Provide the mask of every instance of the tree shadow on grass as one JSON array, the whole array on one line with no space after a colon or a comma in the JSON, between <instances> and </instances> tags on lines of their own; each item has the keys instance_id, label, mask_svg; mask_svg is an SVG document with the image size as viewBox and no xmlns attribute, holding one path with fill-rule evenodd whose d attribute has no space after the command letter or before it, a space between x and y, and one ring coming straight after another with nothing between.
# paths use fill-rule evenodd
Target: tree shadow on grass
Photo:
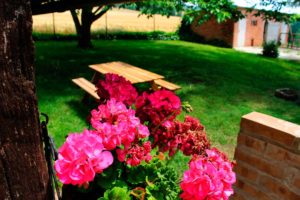
<instances>
[{"instance_id":1,"label":"tree shadow on grass","mask_svg":"<svg viewBox=\"0 0 300 200\"><path fill-rule=\"evenodd\" d=\"M123 61L165 76L167 80L183 87L178 93L182 99L190 101L197 109L193 115L203 120L213 132L220 132L225 134L223 140L220 135L220 141L225 141L230 137L235 137L238 131L238 126L241 116L254 110L282 118L293 122L300 123L300 108L292 103L273 98L273 93L276 88L283 87L300 88L300 67L292 62L262 58L255 55L243 53L227 49L217 48L209 46L183 42L147 41L94 41L95 48L91 50L81 50L75 48L76 44L72 42L38 42L36 63L37 69L37 87L42 105L52 101L54 106L58 107L65 103L79 116L73 116L72 121L80 117L85 118L90 109L82 105L80 101L81 90L76 87L71 81L72 78L81 77L91 79L94 72L87 65L113 61Z\"/></svg>"},{"instance_id":2,"label":"tree shadow on grass","mask_svg":"<svg viewBox=\"0 0 300 200\"><path fill-rule=\"evenodd\" d=\"M88 126L88 121L87 121L90 114L90 111L95 108L95 107L94 103L91 103L87 105L88 104L84 104L81 100L73 100L66 102L66 103L69 107L75 111L77 116L82 119L86 119L87 123Z\"/></svg>"}]
</instances>

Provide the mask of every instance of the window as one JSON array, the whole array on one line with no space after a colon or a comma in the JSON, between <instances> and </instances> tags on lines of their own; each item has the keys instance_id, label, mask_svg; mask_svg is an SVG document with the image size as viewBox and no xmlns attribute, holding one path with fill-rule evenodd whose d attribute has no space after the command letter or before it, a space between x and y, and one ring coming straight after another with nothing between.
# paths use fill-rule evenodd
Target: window
<instances>
[{"instance_id":1,"label":"window","mask_svg":"<svg viewBox=\"0 0 300 200\"><path fill-rule=\"evenodd\" d=\"M257 20L251 20L251 25L253 26L257 26Z\"/></svg>"}]
</instances>

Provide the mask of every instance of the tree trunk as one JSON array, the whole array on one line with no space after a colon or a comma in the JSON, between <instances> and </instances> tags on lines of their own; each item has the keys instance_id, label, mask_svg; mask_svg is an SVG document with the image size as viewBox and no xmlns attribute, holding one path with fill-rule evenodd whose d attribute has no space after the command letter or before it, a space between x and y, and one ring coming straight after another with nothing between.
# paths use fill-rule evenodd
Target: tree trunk
<instances>
[{"instance_id":1,"label":"tree trunk","mask_svg":"<svg viewBox=\"0 0 300 200\"><path fill-rule=\"evenodd\" d=\"M51 198L51 191L45 158L43 149L36 95L34 71L34 48L32 38L32 21L30 0L21 0L17 1L3 0L0 3L0 100L0 190L0 199L27 199L42 200Z\"/></svg>"},{"instance_id":2,"label":"tree trunk","mask_svg":"<svg viewBox=\"0 0 300 200\"><path fill-rule=\"evenodd\" d=\"M83 49L92 48L93 46L91 40L91 29L92 23L104 15L112 6L101 6L97 7L95 11L93 13L93 7L89 6L86 6L82 8L81 13L81 24L75 9L71 10L70 9L71 14L75 27L77 35L78 41L78 47Z\"/></svg>"},{"instance_id":3,"label":"tree trunk","mask_svg":"<svg viewBox=\"0 0 300 200\"><path fill-rule=\"evenodd\" d=\"M78 47L85 49L90 48L94 47L93 46L91 40L91 27L92 23L90 22L85 22L84 24L83 22L80 28L80 33L78 35Z\"/></svg>"}]
</instances>

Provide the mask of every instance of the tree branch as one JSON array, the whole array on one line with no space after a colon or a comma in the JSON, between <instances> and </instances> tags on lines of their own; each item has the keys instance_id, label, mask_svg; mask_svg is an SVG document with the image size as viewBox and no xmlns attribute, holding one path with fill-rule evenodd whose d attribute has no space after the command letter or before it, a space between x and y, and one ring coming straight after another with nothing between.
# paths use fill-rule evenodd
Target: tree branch
<instances>
[{"instance_id":1,"label":"tree branch","mask_svg":"<svg viewBox=\"0 0 300 200\"><path fill-rule=\"evenodd\" d=\"M103 8L103 6L99 6L93 13L94 15L98 14L96 13Z\"/></svg>"},{"instance_id":2,"label":"tree branch","mask_svg":"<svg viewBox=\"0 0 300 200\"><path fill-rule=\"evenodd\" d=\"M109 6L105 6L100 12L94 15L93 20L94 21L98 19L108 11L112 6L110 4Z\"/></svg>"},{"instance_id":3,"label":"tree branch","mask_svg":"<svg viewBox=\"0 0 300 200\"><path fill-rule=\"evenodd\" d=\"M77 34L80 34L80 29L81 25L75 9L71 9L70 11L73 19Z\"/></svg>"},{"instance_id":4,"label":"tree branch","mask_svg":"<svg viewBox=\"0 0 300 200\"><path fill-rule=\"evenodd\" d=\"M61 0L57 1L43 0L33 0L31 1L32 11L33 15L49 13L58 12L62 12L73 9L79 9L85 6L92 6L92 7L96 6L111 5L121 3L143 1L141 0Z\"/></svg>"}]
</instances>

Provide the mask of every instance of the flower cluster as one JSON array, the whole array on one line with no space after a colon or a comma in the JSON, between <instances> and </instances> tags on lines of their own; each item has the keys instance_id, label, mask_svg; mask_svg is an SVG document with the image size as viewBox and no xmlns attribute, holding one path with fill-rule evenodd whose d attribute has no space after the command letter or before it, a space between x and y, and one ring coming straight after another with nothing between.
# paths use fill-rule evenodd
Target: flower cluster
<instances>
[{"instance_id":1,"label":"flower cluster","mask_svg":"<svg viewBox=\"0 0 300 200\"><path fill-rule=\"evenodd\" d=\"M190 116L186 116L184 122L176 121L164 124L158 128L154 128L151 133L154 137L154 141L153 146L158 146L160 150L164 152L169 151L169 155L171 156L175 153L177 149L181 150L187 156L196 154L200 155L204 154L206 149L210 148L210 144L207 138L203 127L198 120Z\"/></svg>"},{"instance_id":2,"label":"flower cluster","mask_svg":"<svg viewBox=\"0 0 300 200\"><path fill-rule=\"evenodd\" d=\"M156 126L161 124L167 121L173 121L180 112L181 110L181 102L178 96L176 96L173 92L166 90L159 90L149 94L145 92L140 96L137 98L136 103L136 109L137 115L141 120L143 122L147 121Z\"/></svg>"},{"instance_id":3,"label":"flower cluster","mask_svg":"<svg viewBox=\"0 0 300 200\"><path fill-rule=\"evenodd\" d=\"M204 128L205 127L201 124L200 124L199 120L189 116L186 116L184 123L180 123L179 128L179 132L178 136L179 146L178 148L183 152L183 154L188 156L191 155L202 155L204 154L206 149L210 148L210 143L207 138Z\"/></svg>"},{"instance_id":4,"label":"flower cluster","mask_svg":"<svg viewBox=\"0 0 300 200\"><path fill-rule=\"evenodd\" d=\"M184 174L183 180L180 185L183 192L180 197L184 200L188 200L192 199L199 200L218 200L220 199L227 200L231 194L233 194L232 184L234 183L236 179L235 174L232 170L232 164L219 151L215 149L206 150L206 156L195 156L191 161L189 165L190 168Z\"/></svg>"},{"instance_id":5,"label":"flower cluster","mask_svg":"<svg viewBox=\"0 0 300 200\"><path fill-rule=\"evenodd\" d=\"M87 130L80 134L71 134L67 137L66 141L59 150L59 155L58 159L55 163L55 169L58 177L61 181L64 184L81 185L85 184L94 179L96 173L101 173L105 169L110 166L113 162L113 157L111 152L105 150L102 144L102 139L97 135Z\"/></svg>"},{"instance_id":6,"label":"flower cluster","mask_svg":"<svg viewBox=\"0 0 300 200\"><path fill-rule=\"evenodd\" d=\"M108 168L114 162L122 162L122 165L138 166L144 161L148 163L152 159L151 152L153 147L158 147L159 155L160 159L163 152L169 152L169 156L174 155L179 149L185 156L192 156L189 166L190 168L185 173L180 186L183 192L180 197L185 200L195 199L196 200L217 200L222 199L227 200L233 192L231 186L235 181L235 174L232 170L233 165L224 154L216 149L210 149L210 144L207 138L204 127L198 120L187 115L183 123L175 119L180 114L182 105L180 99L173 92L166 90L159 90L151 93L145 92L139 97L135 88L124 78L114 74L106 74L105 79L100 81L97 85L97 92L101 99L100 104L97 108L92 110L89 120L93 129L78 133L70 134L65 142L59 150L59 155L54 167L58 177L63 184L84 185L94 180L97 174L102 173L104 169ZM117 173L128 173L125 170L121 170ZM115 167L121 166L119 164L112 165ZM125 174L119 177L127 177Z\"/></svg>"},{"instance_id":7,"label":"flower cluster","mask_svg":"<svg viewBox=\"0 0 300 200\"><path fill-rule=\"evenodd\" d=\"M128 106L132 105L135 101L138 95L137 91L136 91L135 87L133 87L131 83L123 77L116 74L111 74L109 73L105 75L105 80L101 80L96 84L98 96L102 98L99 98L103 100L108 100L113 98L120 102L122 102Z\"/></svg>"},{"instance_id":8,"label":"flower cluster","mask_svg":"<svg viewBox=\"0 0 300 200\"><path fill-rule=\"evenodd\" d=\"M150 133L146 125L141 124L139 118L135 117L135 111L131 109L126 108L125 104L118 102L114 99L112 99L101 105L96 109L91 111L91 123L93 127L96 131L98 135L102 138L104 147L109 150L113 150L119 147L124 149L117 149L116 152L118 156L118 160L122 162L126 161L127 164L134 166L139 165L143 159L147 162L151 160L151 154L150 156L151 147L151 143L149 142L144 143L142 147L138 145L140 139L148 137Z\"/></svg>"},{"instance_id":9,"label":"flower cluster","mask_svg":"<svg viewBox=\"0 0 300 200\"><path fill-rule=\"evenodd\" d=\"M103 104L98 106L98 109L91 110L91 123L92 127L96 130L100 137L102 138L104 147L109 150L113 150L118 146L124 145L125 148L129 148L132 142L140 138L144 138L149 136L149 130L145 125L141 124L139 119L135 115L135 111L131 109L126 108L125 104L118 102L114 99L112 99Z\"/></svg>"},{"instance_id":10,"label":"flower cluster","mask_svg":"<svg viewBox=\"0 0 300 200\"><path fill-rule=\"evenodd\" d=\"M153 136L153 142L152 146L154 147L158 147L159 151L161 152L165 152L169 151L169 156L170 156L174 155L178 147L178 143L179 143L177 135L178 134L177 129L177 123L179 122L169 122L165 123L160 126L152 128L151 133L152 138Z\"/></svg>"},{"instance_id":11,"label":"flower cluster","mask_svg":"<svg viewBox=\"0 0 300 200\"><path fill-rule=\"evenodd\" d=\"M151 145L150 141L146 141L141 147L139 144L134 144L129 148L121 149L117 149L118 160L122 162L126 160L126 164L133 166L141 165L140 164L142 160L145 160L147 162L149 162L152 158L151 153L150 155L151 149Z\"/></svg>"}]
</instances>

